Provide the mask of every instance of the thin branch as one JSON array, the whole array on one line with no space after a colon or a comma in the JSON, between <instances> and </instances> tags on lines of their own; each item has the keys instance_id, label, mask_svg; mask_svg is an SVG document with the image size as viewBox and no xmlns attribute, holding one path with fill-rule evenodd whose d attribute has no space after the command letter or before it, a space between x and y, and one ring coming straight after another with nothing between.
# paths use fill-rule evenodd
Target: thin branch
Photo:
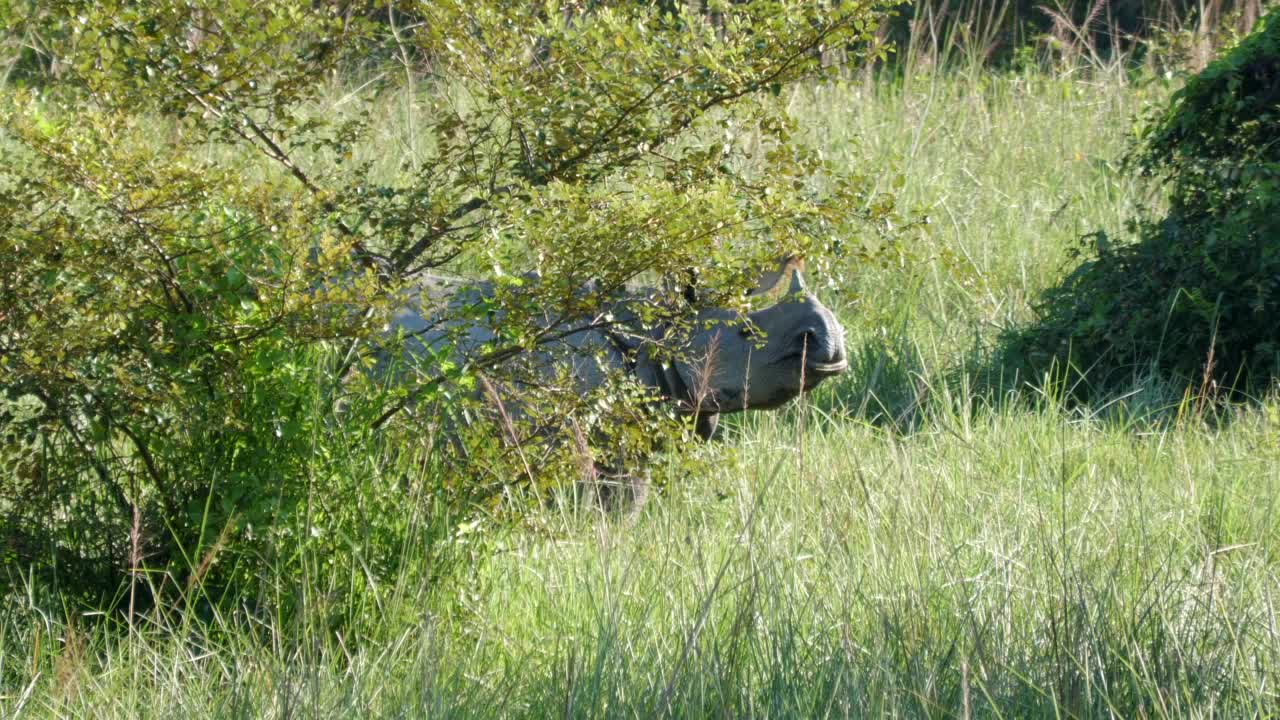
<instances>
[{"instance_id":1,"label":"thin branch","mask_svg":"<svg viewBox=\"0 0 1280 720\"><path fill-rule=\"evenodd\" d=\"M586 180L595 180L605 173L627 166L646 153L650 153L687 129L709 110L763 89L776 82L801 60L823 44L824 40L848 22L828 25L805 41L795 46L793 52L781 61L767 74L732 91L713 96L694 106L694 111L686 114L666 129L657 133L643 144L644 150L636 150L618 157L607 168L586 176ZM660 80L643 97L623 108L610 126L599 132L583 150L558 164L536 181L535 185L544 185L560 177L602 151L601 147L624 126L626 121L652 101L658 93L688 71L682 70ZM448 224L490 204L492 197L474 196L444 216L440 222L410 247L396 254L392 265L396 272L402 272L413 264L418 256L440 237L455 230ZM494 196L512 192L511 185L496 189ZM521 141L522 151L527 153L527 144ZM526 164L533 164L526 156Z\"/></svg>"},{"instance_id":2,"label":"thin branch","mask_svg":"<svg viewBox=\"0 0 1280 720\"><path fill-rule=\"evenodd\" d=\"M554 332L550 331L564 322L563 318L551 323L541 336L535 340L534 344L540 346L583 332L611 327L621 324L621 320L598 321ZM512 344L491 351L469 362L463 367L463 371L482 371L493 367L522 353L525 349L520 345ZM414 402L422 393L431 388L437 387L446 379L442 376L438 375L419 385L399 402L379 416L370 426L375 430L380 429L387 421Z\"/></svg>"},{"instance_id":3,"label":"thin branch","mask_svg":"<svg viewBox=\"0 0 1280 720\"><path fill-rule=\"evenodd\" d=\"M33 394L43 402L53 413L109 492L115 501L120 512L127 517L132 513L132 505L117 482L113 478L110 472L98 457L91 447L82 439L67 411L48 394L39 389L33 389Z\"/></svg>"},{"instance_id":4,"label":"thin branch","mask_svg":"<svg viewBox=\"0 0 1280 720\"><path fill-rule=\"evenodd\" d=\"M228 123L233 132L254 147L258 147L265 155L285 168L311 195L320 196L323 192L261 125L245 111L240 111L237 116L252 132L252 136L236 123ZM368 249L355 231L340 218L335 221L335 225L343 235L351 239L356 262L377 273L379 277L385 277L386 269L383 264L384 258ZM199 93L184 85L183 91L209 113L221 119L225 119L225 114L210 103ZM325 201L322 206L327 210L333 210L332 202ZM202 66L201 70L209 74Z\"/></svg>"}]
</instances>

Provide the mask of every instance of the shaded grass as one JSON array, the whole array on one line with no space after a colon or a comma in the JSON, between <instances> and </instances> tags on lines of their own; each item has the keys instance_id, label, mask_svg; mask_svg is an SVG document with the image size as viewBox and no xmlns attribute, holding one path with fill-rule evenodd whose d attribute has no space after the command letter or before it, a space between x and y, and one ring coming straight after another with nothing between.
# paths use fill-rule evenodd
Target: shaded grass
<instances>
[{"instance_id":1,"label":"shaded grass","mask_svg":"<svg viewBox=\"0 0 1280 720\"><path fill-rule=\"evenodd\" d=\"M671 481L630 528L557 505L535 512L521 527L461 527L450 543L471 570L436 585L429 567L377 591L378 602L336 631L327 623L325 557L309 558L314 576L274 578L282 593L304 598L301 611L286 619L246 611L211 617L158 611L124 632L43 605L35 590L25 603L0 610L0 712L23 717L561 716L570 717L956 717L1228 717L1276 715L1280 636L1276 621L1280 404L1273 400L1237 412L1234 423L1214 423L1157 386L1142 386L1141 402L1068 408L1051 392L987 395L973 377L998 329L1027 318L1030 298L1059 277L1072 242L1097 228L1115 229L1145 196L1113 167L1137 110L1165 89L1031 74L950 76L938 73L877 86L855 81L798 92L788 100L822 150L862 170L933 220L903 263L848 272L849 282L819 291L844 319L854 360L850 374L782 413L736 418L722 444L695 449L707 462L694 473L667 457L654 472ZM390 115L388 138L410 127Z\"/></svg>"}]
</instances>

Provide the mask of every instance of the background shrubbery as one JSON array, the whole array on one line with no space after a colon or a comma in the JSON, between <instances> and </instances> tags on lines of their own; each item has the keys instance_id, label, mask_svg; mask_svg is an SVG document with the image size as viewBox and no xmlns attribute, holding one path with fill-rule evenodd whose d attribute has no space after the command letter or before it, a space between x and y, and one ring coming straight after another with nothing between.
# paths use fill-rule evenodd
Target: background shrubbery
<instances>
[{"instance_id":1,"label":"background shrubbery","mask_svg":"<svg viewBox=\"0 0 1280 720\"><path fill-rule=\"evenodd\" d=\"M979 0L938 0L910 3L886 27L886 38L899 48L923 55L930 63L976 62L989 67L1009 67L1044 61L1064 69L1137 61L1151 69L1173 72L1201 69L1223 43L1248 32L1267 6L1259 0L1217 0L1210 2L1189 2L1185 0L1011 0L990 2Z\"/></svg>"},{"instance_id":2,"label":"background shrubbery","mask_svg":"<svg viewBox=\"0 0 1280 720\"><path fill-rule=\"evenodd\" d=\"M1028 363L1037 375L1055 365L1094 389L1111 387L1150 372L1189 384L1263 391L1280 368L1280 19L1273 13L1261 22L1256 31L1188 82L1155 118L1129 159L1129 166L1168 192L1168 211L1137 214L1124 236L1112 237L1101 231L1085 237L1081 254L1086 258L1061 284L1047 291L1037 307L1037 325L1009 339L1010 361Z\"/></svg>"}]
</instances>

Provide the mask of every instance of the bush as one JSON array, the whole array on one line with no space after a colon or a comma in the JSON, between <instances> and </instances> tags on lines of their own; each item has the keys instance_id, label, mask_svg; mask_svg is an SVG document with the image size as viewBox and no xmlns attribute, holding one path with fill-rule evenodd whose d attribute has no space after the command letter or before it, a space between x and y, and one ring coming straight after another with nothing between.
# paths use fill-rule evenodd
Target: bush
<instances>
[{"instance_id":1,"label":"bush","mask_svg":"<svg viewBox=\"0 0 1280 720\"><path fill-rule=\"evenodd\" d=\"M556 332L549 318L579 316L633 280L698 271L710 294L748 281L725 269L787 249L819 248L890 205L867 202L866 180L846 177L791 139L795 125L774 97L786 86L816 74L827 46L867 47L884 5L762 0L736 4L715 24L648 3L545 5L459 2L391 3L415 24L388 28L338 2L62 1L0 5L0 26L21 34L25 22L59 29L43 35L61 71L0 95L0 401L4 402L0 511L4 581L33 574L56 581L64 591L111 598L136 569L179 593L197 583L242 595L265 567L299 575L314 549L358 578L382 575L377 559L396 556L385 537L370 548L357 538L406 532L393 503L402 480L454 510L513 476L476 465L491 454L483 442L445 477L434 454L431 407L465 403L480 371L502 380L502 362L542 348ZM461 366L442 364L387 388L347 372L377 352L381 323L407 285L439 268L491 268L502 290L471 319L503 318L491 348ZM413 151L387 164L372 114L381 98L416 86ZM327 100L335 82L387 54L428 65L372 74L340 103ZM560 394L529 398L544 414L563 417L585 400ZM512 270L538 269L547 281L522 285ZM395 423L404 407L429 415ZM589 279L599 295L575 293Z\"/></svg>"},{"instance_id":2,"label":"bush","mask_svg":"<svg viewBox=\"0 0 1280 720\"><path fill-rule=\"evenodd\" d=\"M1138 217L1130 223L1131 242L1113 242L1102 232L1088 238L1097 242L1083 251L1088 256L1060 285L1045 292L1036 307L1037 324L1006 337L1012 360L1040 374L1055 363L1087 376L1089 387L1104 387L1152 369L1184 383L1212 381L1242 390L1260 386L1280 372L1280 16L1272 11L1252 34L1188 82L1154 121L1130 157L1129 165L1160 183L1169 192L1169 211L1162 218Z\"/></svg>"}]
</instances>

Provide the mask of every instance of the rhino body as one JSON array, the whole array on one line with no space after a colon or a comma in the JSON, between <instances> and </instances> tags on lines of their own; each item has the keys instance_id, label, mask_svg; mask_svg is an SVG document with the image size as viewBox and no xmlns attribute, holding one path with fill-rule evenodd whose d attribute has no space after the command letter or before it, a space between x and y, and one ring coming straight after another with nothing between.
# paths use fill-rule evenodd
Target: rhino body
<instances>
[{"instance_id":1,"label":"rhino body","mask_svg":"<svg viewBox=\"0 0 1280 720\"><path fill-rule=\"evenodd\" d=\"M701 308L683 332L663 325L643 329L635 319L634 303L652 300L643 291L619 299L599 316L613 318L611 323L584 322L577 326L545 318L557 337L547 351L532 359L532 371L553 377L568 364L568 374L583 392L602 386L621 370L693 420L699 436L711 437L719 414L778 407L848 368L842 328L832 313L805 287L800 260L786 259L775 269L763 274L751 294L774 302L749 314L721 308ZM496 334L483 324L454 319L461 313L445 311L479 303L494 292L491 285L434 277L423 280L405 306L393 317L391 332L403 335L409 359L449 357L460 364L489 348ZM662 353L661 347L678 351Z\"/></svg>"}]
</instances>

